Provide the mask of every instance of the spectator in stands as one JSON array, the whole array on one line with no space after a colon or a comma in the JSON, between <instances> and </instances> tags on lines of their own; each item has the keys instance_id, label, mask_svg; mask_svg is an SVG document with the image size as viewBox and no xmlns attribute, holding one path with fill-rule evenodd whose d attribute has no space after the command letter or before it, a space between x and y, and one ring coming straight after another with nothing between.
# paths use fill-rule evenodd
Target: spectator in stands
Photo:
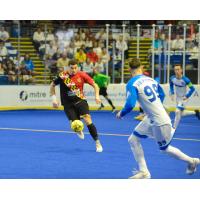
<instances>
[{"instance_id":1,"label":"spectator in stands","mask_svg":"<svg viewBox=\"0 0 200 200\"><path fill-rule=\"evenodd\" d=\"M96 70L101 73L105 73L105 69L104 64L100 58L98 61L99 62L96 62L94 66L96 68L94 69L98 69Z\"/></svg>"},{"instance_id":2,"label":"spectator in stands","mask_svg":"<svg viewBox=\"0 0 200 200\"><path fill-rule=\"evenodd\" d=\"M45 53L47 48L49 48L49 44L47 42L43 41L41 41L41 44L39 48L39 53L40 59L42 59L43 61Z\"/></svg>"},{"instance_id":3,"label":"spectator in stands","mask_svg":"<svg viewBox=\"0 0 200 200\"><path fill-rule=\"evenodd\" d=\"M86 39L86 35L84 29L79 28L76 35L80 38L81 41L84 41Z\"/></svg>"},{"instance_id":4,"label":"spectator in stands","mask_svg":"<svg viewBox=\"0 0 200 200\"><path fill-rule=\"evenodd\" d=\"M8 80L9 84L15 84L16 83L17 75L15 68L12 63L9 63L7 67Z\"/></svg>"},{"instance_id":5,"label":"spectator in stands","mask_svg":"<svg viewBox=\"0 0 200 200\"><path fill-rule=\"evenodd\" d=\"M118 55L122 55L122 51L124 50L125 59L127 56L126 57L127 53L128 47L126 40L125 42L125 39L123 43L123 37L124 36L120 35L118 40L116 42L116 48L118 52L117 53Z\"/></svg>"},{"instance_id":6,"label":"spectator in stands","mask_svg":"<svg viewBox=\"0 0 200 200\"><path fill-rule=\"evenodd\" d=\"M183 39L180 38L180 35L176 35L176 40L175 38L172 42L172 50L177 51L182 51L184 47L184 43Z\"/></svg>"},{"instance_id":7,"label":"spectator in stands","mask_svg":"<svg viewBox=\"0 0 200 200\"><path fill-rule=\"evenodd\" d=\"M77 37L76 35L74 39L75 51L76 51L81 48L81 47L83 43L80 39L80 38L77 34Z\"/></svg>"},{"instance_id":8,"label":"spectator in stands","mask_svg":"<svg viewBox=\"0 0 200 200\"><path fill-rule=\"evenodd\" d=\"M87 57L86 62L85 61L82 65L82 71L86 72L87 73L91 76L92 76L93 70L94 65L93 62L92 63L89 57L88 59Z\"/></svg>"},{"instance_id":9,"label":"spectator in stands","mask_svg":"<svg viewBox=\"0 0 200 200\"><path fill-rule=\"evenodd\" d=\"M40 26L39 28L38 26L37 31L34 32L33 37L33 43L37 51L39 51L39 48L41 44L41 42L45 40L44 33L43 31L42 33Z\"/></svg>"},{"instance_id":10,"label":"spectator in stands","mask_svg":"<svg viewBox=\"0 0 200 200\"><path fill-rule=\"evenodd\" d=\"M96 56L100 57L102 53L101 42L99 42L96 41L94 42L93 51L98 55Z\"/></svg>"},{"instance_id":11,"label":"spectator in stands","mask_svg":"<svg viewBox=\"0 0 200 200\"><path fill-rule=\"evenodd\" d=\"M94 47L93 46L93 41L88 37L86 37L85 45L86 49L87 52L89 49L90 48Z\"/></svg>"},{"instance_id":12,"label":"spectator in stands","mask_svg":"<svg viewBox=\"0 0 200 200\"><path fill-rule=\"evenodd\" d=\"M5 71L4 73L4 68L2 62L0 62L0 76L3 75L4 75Z\"/></svg>"},{"instance_id":13,"label":"spectator in stands","mask_svg":"<svg viewBox=\"0 0 200 200\"><path fill-rule=\"evenodd\" d=\"M9 33L6 31L4 27L0 27L0 40L5 42L8 41L9 37Z\"/></svg>"},{"instance_id":14,"label":"spectator in stands","mask_svg":"<svg viewBox=\"0 0 200 200\"><path fill-rule=\"evenodd\" d=\"M100 29L100 31L96 33L95 38L97 40L101 41L105 41L106 39L106 34L105 29Z\"/></svg>"},{"instance_id":15,"label":"spectator in stands","mask_svg":"<svg viewBox=\"0 0 200 200\"><path fill-rule=\"evenodd\" d=\"M57 65L58 69L60 72L64 70L68 67L69 59L67 58L67 54L65 53L63 53L61 59L60 57L57 61Z\"/></svg>"},{"instance_id":16,"label":"spectator in stands","mask_svg":"<svg viewBox=\"0 0 200 200\"><path fill-rule=\"evenodd\" d=\"M75 59L77 60L79 65L83 64L86 60L86 55L83 50L84 49L80 48L75 55Z\"/></svg>"},{"instance_id":17,"label":"spectator in stands","mask_svg":"<svg viewBox=\"0 0 200 200\"><path fill-rule=\"evenodd\" d=\"M191 56L189 57L189 61L190 59L193 67L193 69L197 69L198 67L198 63L199 51L198 44L196 41L193 46L190 50Z\"/></svg>"},{"instance_id":18,"label":"spectator in stands","mask_svg":"<svg viewBox=\"0 0 200 200\"><path fill-rule=\"evenodd\" d=\"M153 40L152 43L152 48L154 48L154 51L161 51L162 47L162 41L159 34L157 33L155 34L154 47L153 44Z\"/></svg>"},{"instance_id":19,"label":"spectator in stands","mask_svg":"<svg viewBox=\"0 0 200 200\"><path fill-rule=\"evenodd\" d=\"M33 73L34 69L34 65L32 60L31 60L29 55L27 52L24 57L23 63L25 67L26 71L27 69L28 74L30 77L31 78L33 77L31 76L35 73Z\"/></svg>"},{"instance_id":20,"label":"spectator in stands","mask_svg":"<svg viewBox=\"0 0 200 200\"><path fill-rule=\"evenodd\" d=\"M110 56L107 52L106 48L104 48L103 47L102 52L100 56L100 59L103 64L104 64L104 68L105 68L107 64L110 60Z\"/></svg>"},{"instance_id":21,"label":"spectator in stands","mask_svg":"<svg viewBox=\"0 0 200 200\"><path fill-rule=\"evenodd\" d=\"M7 48L4 46L4 42L0 42L0 57L6 57L8 54Z\"/></svg>"},{"instance_id":22,"label":"spectator in stands","mask_svg":"<svg viewBox=\"0 0 200 200\"><path fill-rule=\"evenodd\" d=\"M57 52L58 48L58 47L54 45L53 41L50 41L49 45L46 47L46 55L51 57Z\"/></svg>"},{"instance_id":23,"label":"spectator in stands","mask_svg":"<svg viewBox=\"0 0 200 200\"><path fill-rule=\"evenodd\" d=\"M95 39L93 34L90 29L86 29L85 32L86 38L88 38L93 41Z\"/></svg>"},{"instance_id":24,"label":"spectator in stands","mask_svg":"<svg viewBox=\"0 0 200 200\"><path fill-rule=\"evenodd\" d=\"M73 42L71 42L68 48L67 46L65 49L66 54L67 52L67 56L69 59L73 59L76 52L75 51L75 47Z\"/></svg>"},{"instance_id":25,"label":"spectator in stands","mask_svg":"<svg viewBox=\"0 0 200 200\"><path fill-rule=\"evenodd\" d=\"M46 55L45 65L46 69L49 69L52 76L53 74L53 76L57 75L58 71L58 68L56 64L57 62L54 58L54 57L49 54ZM55 57L55 54L54 55Z\"/></svg>"},{"instance_id":26,"label":"spectator in stands","mask_svg":"<svg viewBox=\"0 0 200 200\"><path fill-rule=\"evenodd\" d=\"M53 34L51 29L50 28L47 32L46 37L47 38L45 38L48 43L53 42L55 39L54 34Z\"/></svg>"},{"instance_id":27,"label":"spectator in stands","mask_svg":"<svg viewBox=\"0 0 200 200\"><path fill-rule=\"evenodd\" d=\"M93 64L97 62L99 58L98 57L96 53L94 52L93 48L90 48L87 54L86 53L87 57L87 59L88 57Z\"/></svg>"}]
</instances>

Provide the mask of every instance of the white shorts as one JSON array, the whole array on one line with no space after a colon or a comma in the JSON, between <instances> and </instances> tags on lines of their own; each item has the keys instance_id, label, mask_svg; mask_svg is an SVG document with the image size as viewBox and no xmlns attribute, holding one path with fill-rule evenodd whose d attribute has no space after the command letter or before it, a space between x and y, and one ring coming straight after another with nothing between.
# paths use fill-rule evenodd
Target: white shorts
<instances>
[{"instance_id":1,"label":"white shorts","mask_svg":"<svg viewBox=\"0 0 200 200\"><path fill-rule=\"evenodd\" d=\"M156 126L150 123L150 119L146 117L145 116L144 120L137 125L133 133L136 136L142 138L152 137L155 139L159 146L160 150L164 150L167 148L171 141L173 137L175 130L173 129L171 124L167 124L159 126Z\"/></svg>"}]
</instances>

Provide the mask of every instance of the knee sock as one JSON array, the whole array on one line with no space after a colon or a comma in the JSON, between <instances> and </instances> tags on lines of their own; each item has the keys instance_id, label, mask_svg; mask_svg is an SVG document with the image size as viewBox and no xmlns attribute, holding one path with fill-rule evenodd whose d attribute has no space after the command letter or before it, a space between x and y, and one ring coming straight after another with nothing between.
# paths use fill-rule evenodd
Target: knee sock
<instances>
[{"instance_id":1,"label":"knee sock","mask_svg":"<svg viewBox=\"0 0 200 200\"><path fill-rule=\"evenodd\" d=\"M148 171L148 170L145 159L143 149L141 144L139 138L138 138L134 135L133 134L129 137L128 141L130 145L132 151L135 159L138 165L139 169L139 171Z\"/></svg>"},{"instance_id":2,"label":"knee sock","mask_svg":"<svg viewBox=\"0 0 200 200\"><path fill-rule=\"evenodd\" d=\"M87 126L90 133L90 134L95 141L99 139L98 138L97 130L94 124L92 123L93 124L87 125Z\"/></svg>"},{"instance_id":3,"label":"knee sock","mask_svg":"<svg viewBox=\"0 0 200 200\"><path fill-rule=\"evenodd\" d=\"M164 151L162 151L173 157L180 160L184 161L188 163L192 163L193 160L194 159L185 154L177 148L173 147L174 146L169 145L167 149Z\"/></svg>"},{"instance_id":4,"label":"knee sock","mask_svg":"<svg viewBox=\"0 0 200 200\"><path fill-rule=\"evenodd\" d=\"M178 110L176 110L175 115L174 126L175 130L177 128L180 121L182 115L182 111Z\"/></svg>"}]
</instances>

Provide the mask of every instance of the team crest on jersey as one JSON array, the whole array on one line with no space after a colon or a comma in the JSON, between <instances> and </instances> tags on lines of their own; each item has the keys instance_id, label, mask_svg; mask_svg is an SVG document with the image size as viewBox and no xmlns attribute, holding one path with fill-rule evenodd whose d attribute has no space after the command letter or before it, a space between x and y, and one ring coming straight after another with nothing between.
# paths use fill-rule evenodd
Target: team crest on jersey
<instances>
[{"instance_id":1,"label":"team crest on jersey","mask_svg":"<svg viewBox=\"0 0 200 200\"><path fill-rule=\"evenodd\" d=\"M61 79L65 80L65 79L69 78L69 74L64 72L61 72L59 75Z\"/></svg>"}]
</instances>

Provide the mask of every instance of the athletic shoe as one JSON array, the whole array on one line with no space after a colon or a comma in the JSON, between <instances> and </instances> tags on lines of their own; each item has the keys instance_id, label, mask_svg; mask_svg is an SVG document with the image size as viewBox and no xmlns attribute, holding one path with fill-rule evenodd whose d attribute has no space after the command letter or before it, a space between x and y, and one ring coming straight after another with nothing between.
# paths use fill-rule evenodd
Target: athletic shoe
<instances>
[{"instance_id":1,"label":"athletic shoe","mask_svg":"<svg viewBox=\"0 0 200 200\"><path fill-rule=\"evenodd\" d=\"M200 163L200 159L198 158L193 158L193 162L188 164L186 171L186 175L187 174L191 175L195 173L197 169L197 167Z\"/></svg>"},{"instance_id":2,"label":"athletic shoe","mask_svg":"<svg viewBox=\"0 0 200 200\"><path fill-rule=\"evenodd\" d=\"M84 134L81 130L81 132L76 132L79 138L83 140L84 138Z\"/></svg>"},{"instance_id":3,"label":"athletic shoe","mask_svg":"<svg viewBox=\"0 0 200 200\"><path fill-rule=\"evenodd\" d=\"M103 148L99 140L96 140L96 152L102 152L103 150Z\"/></svg>"},{"instance_id":4,"label":"athletic shoe","mask_svg":"<svg viewBox=\"0 0 200 200\"><path fill-rule=\"evenodd\" d=\"M150 175L149 171L134 171L134 173L133 171L134 175L128 178L131 179L150 179L151 177L151 173Z\"/></svg>"},{"instance_id":5,"label":"athletic shoe","mask_svg":"<svg viewBox=\"0 0 200 200\"><path fill-rule=\"evenodd\" d=\"M133 119L135 119L141 121L144 119L145 115L146 114L140 114Z\"/></svg>"},{"instance_id":6,"label":"athletic shoe","mask_svg":"<svg viewBox=\"0 0 200 200\"><path fill-rule=\"evenodd\" d=\"M195 114L198 119L200 120L200 114L199 110L195 110Z\"/></svg>"},{"instance_id":7,"label":"athletic shoe","mask_svg":"<svg viewBox=\"0 0 200 200\"><path fill-rule=\"evenodd\" d=\"M100 110L106 106L103 106L105 105L101 106L97 109Z\"/></svg>"},{"instance_id":8,"label":"athletic shoe","mask_svg":"<svg viewBox=\"0 0 200 200\"><path fill-rule=\"evenodd\" d=\"M115 107L113 108L112 109L112 113L115 113L117 111Z\"/></svg>"}]
</instances>

